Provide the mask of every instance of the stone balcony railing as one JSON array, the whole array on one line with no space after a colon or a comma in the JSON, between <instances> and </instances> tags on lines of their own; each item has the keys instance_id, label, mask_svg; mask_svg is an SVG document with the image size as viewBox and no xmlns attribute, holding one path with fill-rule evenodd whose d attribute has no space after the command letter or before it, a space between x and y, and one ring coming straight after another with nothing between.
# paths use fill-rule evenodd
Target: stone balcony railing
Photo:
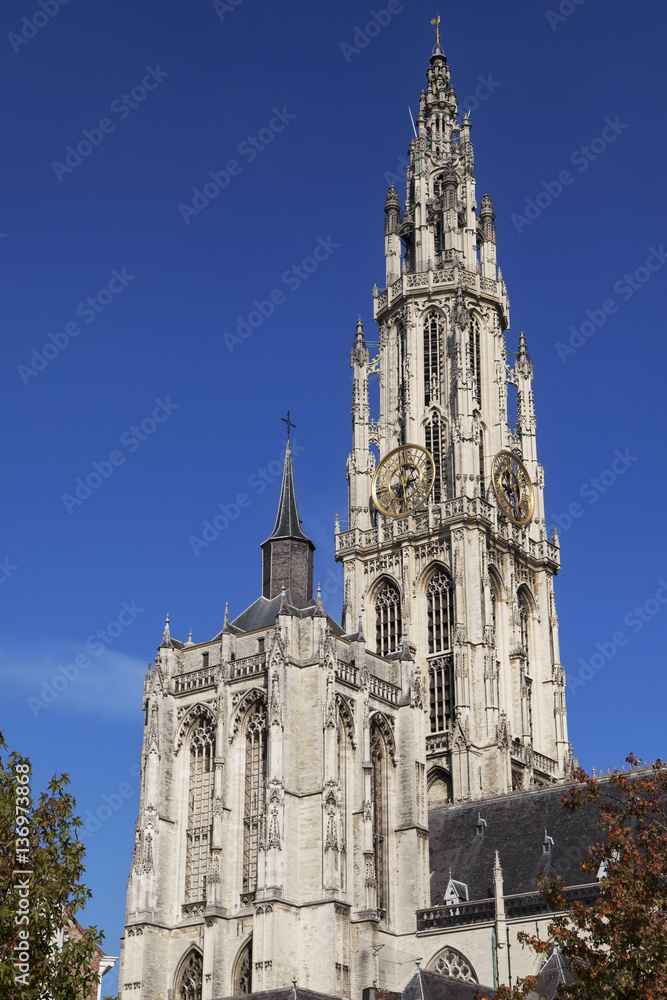
<instances>
[{"instance_id":1,"label":"stone balcony railing","mask_svg":"<svg viewBox=\"0 0 667 1000\"><path fill-rule=\"evenodd\" d=\"M444 905L416 911L417 931L422 932L444 929L455 926L492 922L496 915L495 899L491 898L461 902L448 906ZM504 906L506 919L517 919L553 912L539 892L534 892L504 896ZM590 904L600 895L600 882L570 887L564 891L567 903L578 901Z\"/></svg>"},{"instance_id":2,"label":"stone balcony railing","mask_svg":"<svg viewBox=\"0 0 667 1000\"><path fill-rule=\"evenodd\" d=\"M354 665L345 663L339 659L336 664L335 671L336 678L345 682L355 687L359 687L358 678L358 668Z\"/></svg>"},{"instance_id":3,"label":"stone balcony railing","mask_svg":"<svg viewBox=\"0 0 667 1000\"><path fill-rule=\"evenodd\" d=\"M215 667L206 667L190 671L184 674L176 675L173 679L173 689L175 694L181 694L215 685L216 681L215 676Z\"/></svg>"},{"instance_id":4,"label":"stone balcony railing","mask_svg":"<svg viewBox=\"0 0 667 1000\"><path fill-rule=\"evenodd\" d=\"M438 267L422 272L403 274L386 289L375 296L375 319L401 296L406 296L455 286L455 270L453 262L445 262L445 266ZM465 288L478 294L489 294L504 301L506 311L509 305L503 283L467 270L459 266L459 280ZM445 251L449 256L456 255L460 261L462 255L454 251Z\"/></svg>"},{"instance_id":5,"label":"stone balcony railing","mask_svg":"<svg viewBox=\"0 0 667 1000\"><path fill-rule=\"evenodd\" d=\"M369 678L369 688L370 694L393 705L397 705L400 694L400 688L371 674Z\"/></svg>"},{"instance_id":6,"label":"stone balcony railing","mask_svg":"<svg viewBox=\"0 0 667 1000\"><path fill-rule=\"evenodd\" d=\"M379 519L378 526L369 529L356 528L340 531L336 534L336 556L342 556L347 549L377 549L381 544L422 534L425 536L442 525L458 519L468 522L481 521L493 525L499 537L514 545L536 560L544 559L551 563L556 571L560 566L559 547L548 540L537 541L529 537L529 527L520 528L498 517L497 509L481 497L460 496L445 501L438 505L432 504L415 513L393 519Z\"/></svg>"},{"instance_id":7,"label":"stone balcony railing","mask_svg":"<svg viewBox=\"0 0 667 1000\"><path fill-rule=\"evenodd\" d=\"M556 775L558 770L558 762L532 749L528 750L519 740L512 740L511 755L513 759L522 763L526 763L531 759L533 768L549 775Z\"/></svg>"},{"instance_id":8,"label":"stone balcony railing","mask_svg":"<svg viewBox=\"0 0 667 1000\"><path fill-rule=\"evenodd\" d=\"M235 660L232 664L231 677L233 680L260 673L266 669L266 653L259 653L254 655Z\"/></svg>"}]
</instances>

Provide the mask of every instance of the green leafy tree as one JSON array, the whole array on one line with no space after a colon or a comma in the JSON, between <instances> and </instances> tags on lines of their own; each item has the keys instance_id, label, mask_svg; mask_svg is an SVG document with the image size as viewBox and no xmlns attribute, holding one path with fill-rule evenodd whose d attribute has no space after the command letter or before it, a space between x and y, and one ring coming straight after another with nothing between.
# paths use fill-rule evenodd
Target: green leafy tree
<instances>
[{"instance_id":1,"label":"green leafy tree","mask_svg":"<svg viewBox=\"0 0 667 1000\"><path fill-rule=\"evenodd\" d=\"M0 996L26 1000L42 1000L45 996L65 1000L80 1000L96 995L98 977L94 969L96 947L104 936L93 926L82 936L62 937L69 917L74 918L93 894L81 881L84 874L84 846L77 836L81 821L75 814L75 800L67 790L68 775L55 775L37 801L33 799L30 761L15 751L6 755L0 754ZM8 751L0 733L0 751Z\"/></svg>"},{"instance_id":2,"label":"green leafy tree","mask_svg":"<svg viewBox=\"0 0 667 1000\"><path fill-rule=\"evenodd\" d=\"M615 771L611 777L601 781L579 768L573 775L578 784L564 795L562 805L572 812L591 802L600 806L599 826L604 835L581 863L581 869L595 877L602 870L600 895L592 905L566 901L564 879L551 882L542 875L539 885L542 896L554 911L566 911L551 922L547 941L522 933L518 938L537 952L548 953L556 946L577 981L559 988L559 997L569 1000L667 1000L667 769L662 759L648 765L631 754L627 759L629 771ZM515 988L501 987L497 994L498 1000L520 1000L532 990L539 992L539 976L520 980Z\"/></svg>"}]
</instances>

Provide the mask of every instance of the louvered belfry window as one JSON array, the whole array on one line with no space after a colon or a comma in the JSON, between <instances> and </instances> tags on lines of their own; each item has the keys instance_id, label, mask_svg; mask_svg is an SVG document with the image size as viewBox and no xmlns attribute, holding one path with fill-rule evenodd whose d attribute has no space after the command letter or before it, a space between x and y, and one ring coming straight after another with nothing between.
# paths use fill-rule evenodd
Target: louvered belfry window
<instances>
[{"instance_id":1,"label":"louvered belfry window","mask_svg":"<svg viewBox=\"0 0 667 1000\"><path fill-rule=\"evenodd\" d=\"M426 407L435 402L439 402L442 377L443 349L443 322L436 312L431 312L425 317L423 327L424 371L424 400Z\"/></svg>"},{"instance_id":2,"label":"louvered belfry window","mask_svg":"<svg viewBox=\"0 0 667 1000\"><path fill-rule=\"evenodd\" d=\"M451 638L453 615L453 588L450 576L443 569L436 569L430 579L427 589L428 613L428 650L429 654L444 652L451 650Z\"/></svg>"},{"instance_id":3,"label":"louvered belfry window","mask_svg":"<svg viewBox=\"0 0 667 1000\"><path fill-rule=\"evenodd\" d=\"M264 705L257 701L251 713L246 726L244 804L243 882L243 892L251 892L255 890L257 881L257 859L262 817L264 809L264 792L266 768L266 714Z\"/></svg>"},{"instance_id":4,"label":"louvered belfry window","mask_svg":"<svg viewBox=\"0 0 667 1000\"><path fill-rule=\"evenodd\" d=\"M377 593L375 601L376 621L376 652L385 657L388 653L397 651L402 638L401 621L401 608L400 593L398 587L391 580L385 580L381 585Z\"/></svg>"},{"instance_id":5,"label":"louvered belfry window","mask_svg":"<svg viewBox=\"0 0 667 1000\"><path fill-rule=\"evenodd\" d=\"M214 777L213 760L215 736L212 720L207 716L201 715L195 724L190 739L188 816L186 836L186 871L185 902L205 901L206 873L210 849Z\"/></svg>"}]
</instances>

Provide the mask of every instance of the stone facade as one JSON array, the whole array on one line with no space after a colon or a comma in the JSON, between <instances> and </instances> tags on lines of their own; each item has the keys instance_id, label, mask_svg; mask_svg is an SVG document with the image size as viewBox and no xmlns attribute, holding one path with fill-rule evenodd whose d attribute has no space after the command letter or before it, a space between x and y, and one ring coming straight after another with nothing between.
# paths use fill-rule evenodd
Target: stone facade
<instances>
[{"instance_id":1,"label":"stone facade","mask_svg":"<svg viewBox=\"0 0 667 1000\"><path fill-rule=\"evenodd\" d=\"M141 798L122 949L118 1000L203 1000L288 987L294 976L303 989L360 1000L363 990L402 991L418 957L425 968L456 979L491 984L508 979L510 948L518 930L548 921L534 891L503 886L502 860L514 805L496 830L498 854L487 855L476 883L468 875L487 821L472 824L464 810L505 800L520 803L565 780L571 768L553 586L559 563L557 538L547 538L543 497L544 474L537 458L531 363L523 333L511 366L504 335L510 319L507 292L497 265L493 207L487 195L477 206L469 117L460 122L446 58L437 45L432 55L410 152L405 209L390 187L385 208L386 290L373 292L380 350L372 359L359 322L353 348L353 447L348 462L349 522L336 525L336 557L344 566L343 627L327 616L312 592L313 548L298 519L289 442L275 530L263 545L263 595L208 643L184 643L171 638L169 624L145 681ZM371 482L378 460L403 443L425 446L434 458L437 482L426 506L402 518L383 517L371 505ZM491 461L502 450L519 451L535 490L534 517L520 528L503 518L490 485ZM443 846L429 845L429 816L466 824L453 876L432 898L431 879ZM513 947L514 975L536 971L535 958ZM380 379L380 414L370 417L368 381ZM517 429L508 421L508 386L516 395ZM531 845L540 855L555 839ZM571 849L585 853L586 833Z\"/></svg>"}]
</instances>

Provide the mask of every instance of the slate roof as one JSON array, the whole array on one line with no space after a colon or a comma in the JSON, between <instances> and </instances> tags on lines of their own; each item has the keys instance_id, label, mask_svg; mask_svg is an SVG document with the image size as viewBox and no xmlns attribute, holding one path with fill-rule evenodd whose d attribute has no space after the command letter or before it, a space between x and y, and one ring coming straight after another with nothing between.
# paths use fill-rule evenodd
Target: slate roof
<instances>
[{"instance_id":1,"label":"slate roof","mask_svg":"<svg viewBox=\"0 0 667 1000\"><path fill-rule=\"evenodd\" d=\"M471 901L493 897L493 870L495 853L498 849L503 874L504 896L537 891L537 875L542 872L552 879L561 874L569 887L595 882L594 874L580 871L579 861L587 855L588 847L601 839L602 834L597 826L600 804L590 804L572 813L562 807L563 786L555 786L549 789L516 794L464 807L453 807L429 814L429 837L431 878L431 906L442 905L451 868L451 876L467 884ZM543 852L545 830L553 842L549 855ZM482 836L477 833L478 815L487 822Z\"/></svg>"},{"instance_id":2,"label":"slate roof","mask_svg":"<svg viewBox=\"0 0 667 1000\"><path fill-rule=\"evenodd\" d=\"M224 998L224 1000L248 1000L255 997L265 1000L296 1000L315 1000L337 1000L330 995L317 992L301 988L297 986L294 988L290 987L264 991L260 991L228 998Z\"/></svg>"},{"instance_id":3,"label":"slate roof","mask_svg":"<svg viewBox=\"0 0 667 1000\"><path fill-rule=\"evenodd\" d=\"M288 439L285 455L283 476L278 511L274 529L268 540L281 538L296 539L306 541L314 549L315 547L312 542L305 534L302 529L297 506L295 491L290 443Z\"/></svg>"},{"instance_id":4,"label":"slate roof","mask_svg":"<svg viewBox=\"0 0 667 1000\"><path fill-rule=\"evenodd\" d=\"M229 628L237 634L273 626L281 609L282 595L278 595L272 599L261 596L254 603L231 622ZM285 595L287 613L300 618L313 617L318 609L316 599L305 600L290 590L286 590ZM336 635L343 636L343 630L330 616L325 613L330 630Z\"/></svg>"},{"instance_id":5,"label":"slate roof","mask_svg":"<svg viewBox=\"0 0 667 1000\"><path fill-rule=\"evenodd\" d=\"M443 976L438 973L430 972L419 969L411 978L403 990L402 995L402 1000L474 1000L475 995L478 991L489 1000L495 999L495 990L491 987Z\"/></svg>"}]
</instances>

